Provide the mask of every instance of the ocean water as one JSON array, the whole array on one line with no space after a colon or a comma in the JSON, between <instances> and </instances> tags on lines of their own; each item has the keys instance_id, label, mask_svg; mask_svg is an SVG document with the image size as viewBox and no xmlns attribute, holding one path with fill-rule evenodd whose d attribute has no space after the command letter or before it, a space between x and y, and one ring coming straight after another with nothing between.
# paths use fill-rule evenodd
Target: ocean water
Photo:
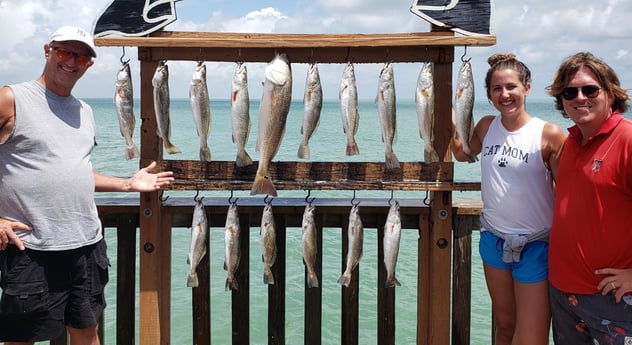
<instances>
[{"instance_id":1,"label":"ocean water","mask_svg":"<svg viewBox=\"0 0 632 345\"><path fill-rule=\"evenodd\" d=\"M312 161L384 161L384 153L376 107L372 100L361 101L359 106L360 122L357 139L361 155L353 157L345 156L345 137L342 131L338 100L329 100L324 103L319 127L310 142ZM85 99L93 108L97 125L97 146L93 153L93 164L99 172L119 176L128 176L138 169L138 159L125 161L125 141L120 134L115 109L111 99ZM401 286L396 288L396 338L398 344L414 344L416 329L416 276L417 268L416 251L417 231L403 231L397 271ZM173 231L172 265L171 344L192 344L191 294L185 283L188 269L186 261L191 229L179 228ZM340 344L340 287L338 283L341 259L339 229L325 229L323 236L323 276L321 280L323 295L323 344ZM301 233L298 229L287 229L286 344L301 344L303 331L303 267L301 253ZM217 344L230 344L230 293L224 290L223 267L223 228L211 228L211 313L212 343ZM377 336L376 278L377 256L377 233L368 229L365 233L364 252L360 267L360 344L375 344ZM250 277L251 304L250 336L252 344L267 344L267 287L261 282L262 268L260 256L258 227L250 231L251 240ZM472 315L471 344L487 344L491 342L491 310L478 252L478 233L474 233L472 247ZM398 140L393 149L401 161L423 161L423 142L419 136L413 99L397 99ZM188 99L177 99L171 101L172 140L183 152L164 159L198 159L199 144ZM211 100L212 122L209 143L214 160L235 160L236 149L231 140L230 113L230 100ZM303 110L302 101L298 99L292 102L284 139L275 160L295 161L298 145L301 140L300 130ZM116 237L113 229L106 229L110 258L112 262L110 282L106 289L108 305L105 317L105 335L107 345L115 342ZM552 99L528 100L528 112L566 128L572 124L554 110ZM480 181L480 166L477 164L455 162L455 180ZM258 100L251 100L251 115L252 125L247 150L255 161L259 159L254 149L256 137ZM484 115L497 114L487 99L475 102L475 121ZM317 197L350 197L350 191L312 191L311 195ZM371 191L358 191L357 197L389 197L391 192ZM479 192L453 192L453 199L480 199ZM394 198L420 197L419 192L396 191ZM137 126L134 141L140 145L139 101L136 105ZM304 196L305 191L279 191L279 197ZM194 192L182 191L167 191L165 195L193 196ZM224 192L201 191L202 196L229 196ZM136 194L101 194L96 196L132 197ZM234 196L249 196L249 191L237 191Z\"/></svg>"}]
</instances>

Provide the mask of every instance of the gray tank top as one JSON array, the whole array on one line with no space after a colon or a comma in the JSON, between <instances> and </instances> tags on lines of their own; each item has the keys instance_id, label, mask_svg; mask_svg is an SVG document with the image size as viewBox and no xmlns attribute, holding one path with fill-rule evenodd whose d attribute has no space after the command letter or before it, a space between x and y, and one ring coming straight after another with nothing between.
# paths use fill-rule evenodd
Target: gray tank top
<instances>
[{"instance_id":1,"label":"gray tank top","mask_svg":"<svg viewBox=\"0 0 632 345\"><path fill-rule=\"evenodd\" d=\"M94 199L95 190L91 154L95 141L95 125L92 110L86 103L72 96L61 97L47 90L35 81L10 86L15 97L15 126L8 140L0 146L0 217L20 221L31 226L33 231L16 231L27 248L39 250L68 250L98 242L103 237Z\"/></svg>"}]
</instances>

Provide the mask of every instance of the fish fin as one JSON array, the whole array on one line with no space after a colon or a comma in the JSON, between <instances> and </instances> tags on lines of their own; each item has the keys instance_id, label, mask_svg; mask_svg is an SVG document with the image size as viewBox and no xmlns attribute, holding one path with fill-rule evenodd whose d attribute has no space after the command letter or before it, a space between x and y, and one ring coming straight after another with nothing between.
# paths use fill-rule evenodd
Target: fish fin
<instances>
[{"instance_id":1,"label":"fish fin","mask_svg":"<svg viewBox=\"0 0 632 345\"><path fill-rule=\"evenodd\" d=\"M309 288L315 288L319 287L319 283L318 278L315 272L308 272L307 280L307 284Z\"/></svg>"},{"instance_id":2,"label":"fish fin","mask_svg":"<svg viewBox=\"0 0 632 345\"><path fill-rule=\"evenodd\" d=\"M265 265L267 266L264 266L264 272L263 279L264 283L270 285L274 285L275 283L273 274L269 266Z\"/></svg>"},{"instance_id":3,"label":"fish fin","mask_svg":"<svg viewBox=\"0 0 632 345\"><path fill-rule=\"evenodd\" d=\"M189 273L187 281L187 287L198 287L199 285L198 277L197 273L193 272L194 273Z\"/></svg>"},{"instance_id":4,"label":"fish fin","mask_svg":"<svg viewBox=\"0 0 632 345\"><path fill-rule=\"evenodd\" d=\"M400 163L396 155L393 151L387 151L385 155L385 160L386 166L389 170L390 169L400 168Z\"/></svg>"},{"instance_id":5,"label":"fish fin","mask_svg":"<svg viewBox=\"0 0 632 345\"><path fill-rule=\"evenodd\" d=\"M200 161L204 161L209 162L211 161L211 152L209 148L207 147L201 147L200 150L199 155L200 153Z\"/></svg>"},{"instance_id":6,"label":"fish fin","mask_svg":"<svg viewBox=\"0 0 632 345\"><path fill-rule=\"evenodd\" d=\"M233 277L229 276L226 280L225 289L226 291L233 290L238 290L239 288L239 286L237 280Z\"/></svg>"},{"instance_id":7,"label":"fish fin","mask_svg":"<svg viewBox=\"0 0 632 345\"><path fill-rule=\"evenodd\" d=\"M305 159L309 159L310 157L310 152L309 145L306 143L300 143L299 146L298 152L297 154L298 158Z\"/></svg>"},{"instance_id":8,"label":"fish fin","mask_svg":"<svg viewBox=\"0 0 632 345\"><path fill-rule=\"evenodd\" d=\"M135 144L131 146L128 146L126 149L126 159L129 160L138 157L138 150Z\"/></svg>"},{"instance_id":9,"label":"fish fin","mask_svg":"<svg viewBox=\"0 0 632 345\"><path fill-rule=\"evenodd\" d=\"M437 162L439 161L439 157L438 154L434 148L431 147L424 150L424 161L427 162Z\"/></svg>"},{"instance_id":10,"label":"fish fin","mask_svg":"<svg viewBox=\"0 0 632 345\"><path fill-rule=\"evenodd\" d=\"M385 283L385 287L388 288L397 286L401 286L400 282L394 277L387 279Z\"/></svg>"},{"instance_id":11,"label":"fish fin","mask_svg":"<svg viewBox=\"0 0 632 345\"><path fill-rule=\"evenodd\" d=\"M347 272L344 272L338 280L338 284L339 283L344 286L347 287L349 286L351 278L351 273L347 274Z\"/></svg>"},{"instance_id":12,"label":"fish fin","mask_svg":"<svg viewBox=\"0 0 632 345\"><path fill-rule=\"evenodd\" d=\"M165 140L164 145L165 148L169 154L181 153L181 150L177 147L171 143Z\"/></svg>"},{"instance_id":13,"label":"fish fin","mask_svg":"<svg viewBox=\"0 0 632 345\"><path fill-rule=\"evenodd\" d=\"M349 142L347 143L346 150L346 154L347 156L358 155L360 154L359 149L355 140L351 142Z\"/></svg>"},{"instance_id":14,"label":"fish fin","mask_svg":"<svg viewBox=\"0 0 632 345\"><path fill-rule=\"evenodd\" d=\"M270 178L266 176L257 175L253 184L251 191L251 195L262 194L267 194L271 196L277 196L276 190Z\"/></svg>"},{"instance_id":15,"label":"fish fin","mask_svg":"<svg viewBox=\"0 0 632 345\"><path fill-rule=\"evenodd\" d=\"M244 167L253 164L253 160L245 150L237 152L236 162L236 166L239 167Z\"/></svg>"}]
</instances>

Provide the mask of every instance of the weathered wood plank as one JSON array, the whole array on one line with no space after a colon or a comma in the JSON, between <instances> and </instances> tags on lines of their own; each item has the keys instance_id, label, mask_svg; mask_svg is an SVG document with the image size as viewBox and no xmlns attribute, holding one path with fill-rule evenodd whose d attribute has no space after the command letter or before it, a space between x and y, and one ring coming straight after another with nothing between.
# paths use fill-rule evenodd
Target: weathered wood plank
<instances>
[{"instance_id":1,"label":"weathered wood plank","mask_svg":"<svg viewBox=\"0 0 632 345\"><path fill-rule=\"evenodd\" d=\"M386 47L445 46L490 46L496 43L496 36L455 36L451 33L437 32L403 33L363 34L290 34L268 33L239 33L217 32L186 32L158 31L146 37L122 37L116 36L95 38L95 46L122 46L175 48L202 47L233 48L267 48L271 47L304 48L317 49L331 47L369 47L373 48Z\"/></svg>"},{"instance_id":2,"label":"weathered wood plank","mask_svg":"<svg viewBox=\"0 0 632 345\"><path fill-rule=\"evenodd\" d=\"M401 169L387 169L383 162L309 162L280 161L270 163L269 175L278 190L424 190L456 190L463 191L480 190L480 182L452 181L454 163L450 162L401 162ZM160 170L173 171L176 180L165 189L172 190L250 190L256 174L257 163L239 169L233 161L224 161L204 162L192 160L162 160L157 162Z\"/></svg>"}]
</instances>

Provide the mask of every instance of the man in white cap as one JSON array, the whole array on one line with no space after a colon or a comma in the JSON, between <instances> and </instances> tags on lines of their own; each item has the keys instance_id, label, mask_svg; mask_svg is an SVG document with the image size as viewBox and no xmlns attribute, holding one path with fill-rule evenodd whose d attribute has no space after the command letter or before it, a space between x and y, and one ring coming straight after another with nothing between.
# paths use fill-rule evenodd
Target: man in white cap
<instances>
[{"instance_id":1,"label":"man in white cap","mask_svg":"<svg viewBox=\"0 0 632 345\"><path fill-rule=\"evenodd\" d=\"M0 340L8 344L27 344L57 338L65 328L69 333L72 345L98 345L97 322L105 306L104 287L108 280L108 261L105 243L94 199L94 191L147 192L156 190L173 181L172 172L153 173L155 161L129 178L106 176L93 171L90 155L95 143L95 125L92 110L88 104L70 95L74 85L93 63L96 56L92 36L81 28L64 26L53 33L49 42L44 45L45 67L39 79L0 88L0 228L0 286L2 293L0 304Z\"/></svg>"}]
</instances>

